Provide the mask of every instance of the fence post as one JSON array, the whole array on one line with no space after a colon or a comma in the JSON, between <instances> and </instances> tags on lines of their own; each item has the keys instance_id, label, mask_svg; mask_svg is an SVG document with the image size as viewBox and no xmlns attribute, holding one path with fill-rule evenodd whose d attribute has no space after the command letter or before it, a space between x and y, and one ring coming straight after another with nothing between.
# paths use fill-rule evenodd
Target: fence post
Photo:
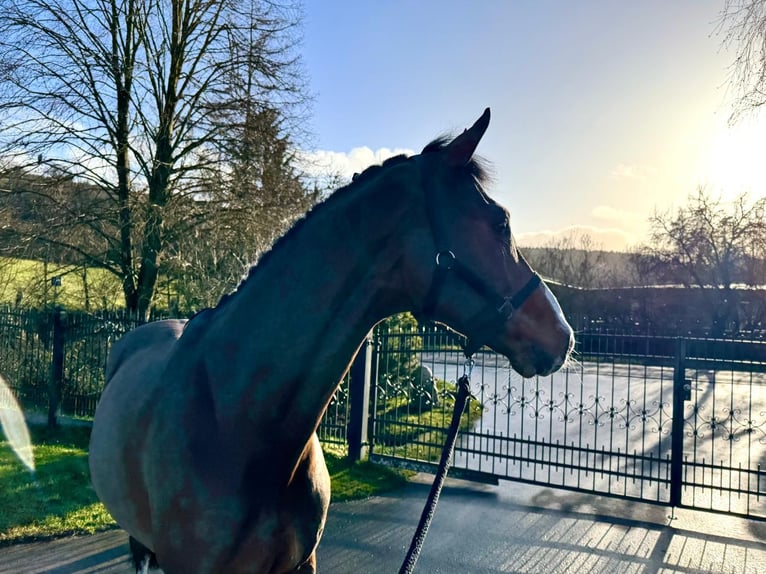
<instances>
[{"instance_id":1,"label":"fence post","mask_svg":"<svg viewBox=\"0 0 766 574\"><path fill-rule=\"evenodd\" d=\"M60 405L64 375L64 325L62 319L62 310L58 307L53 310L53 339L52 362L51 373L48 388L48 426L53 427L57 426L57 413Z\"/></svg>"},{"instance_id":2,"label":"fence post","mask_svg":"<svg viewBox=\"0 0 766 574\"><path fill-rule=\"evenodd\" d=\"M350 404L350 412L347 427L348 456L351 461L355 462L366 457L369 449L368 432L369 406L369 398L371 378L373 342L371 333L369 333L362 344L351 367L349 396Z\"/></svg>"},{"instance_id":3,"label":"fence post","mask_svg":"<svg viewBox=\"0 0 766 574\"><path fill-rule=\"evenodd\" d=\"M673 382L673 400L671 434L671 459L670 482L670 506L675 507L680 506L682 497L683 445L684 415L685 391L684 387L686 383L685 379L686 339L677 338Z\"/></svg>"}]
</instances>

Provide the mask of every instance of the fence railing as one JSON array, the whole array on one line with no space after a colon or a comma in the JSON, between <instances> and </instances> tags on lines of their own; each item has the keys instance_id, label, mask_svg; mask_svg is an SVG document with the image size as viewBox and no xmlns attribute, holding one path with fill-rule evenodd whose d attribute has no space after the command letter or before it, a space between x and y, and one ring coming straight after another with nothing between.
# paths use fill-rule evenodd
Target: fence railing
<instances>
[{"instance_id":1,"label":"fence railing","mask_svg":"<svg viewBox=\"0 0 766 574\"><path fill-rule=\"evenodd\" d=\"M580 364L546 378L523 379L514 373L505 359L485 349L479 352L473 378L475 399L465 416L455 458L455 468L465 476L483 480L508 479L676 506L688 506L766 519L766 342L642 336L582 332L577 336L576 354ZM454 337L437 328L408 332L379 330L367 341L325 412L318 432L323 442L346 445L352 459L370 453L372 460L430 469L440 454L445 429L450 419L454 385L463 369L463 357ZM91 417L104 384L104 369L110 344L141 322L120 313L89 314L0 307L0 371L25 410L47 412L50 423L59 415Z\"/></svg>"},{"instance_id":2,"label":"fence railing","mask_svg":"<svg viewBox=\"0 0 766 574\"><path fill-rule=\"evenodd\" d=\"M41 310L11 307L0 308L0 371L24 410L47 412L50 423L55 423L58 414L86 417L91 416L104 385L104 371L108 350L112 343L128 331L141 323L139 319L127 313L107 312L92 314L66 311L59 309Z\"/></svg>"},{"instance_id":3,"label":"fence railing","mask_svg":"<svg viewBox=\"0 0 766 574\"><path fill-rule=\"evenodd\" d=\"M99 397L104 387L104 374L109 348L120 337L143 322L134 315L124 312L105 312L95 313L69 312L58 309L41 310L0 306L0 372L24 411L47 413L49 424L55 424L59 416L92 418ZM320 438L325 442L345 445L347 441L347 426L350 420L349 381L349 375L343 381L324 414L320 428ZM0 408L5 399L0 394Z\"/></svg>"},{"instance_id":4,"label":"fence railing","mask_svg":"<svg viewBox=\"0 0 766 574\"><path fill-rule=\"evenodd\" d=\"M486 349L477 353L472 378L473 401L455 452L454 467L463 477L486 481L504 479L672 506L684 506L766 520L766 344L762 342L589 333L578 333L576 349L577 363L553 375L525 380L513 372L507 360ZM451 389L464 367L460 349L427 332L380 332L376 338L379 363L370 450L372 461L433 470L443 443L443 429L451 411ZM424 366L434 379L435 399L426 395L421 377Z\"/></svg>"}]
</instances>

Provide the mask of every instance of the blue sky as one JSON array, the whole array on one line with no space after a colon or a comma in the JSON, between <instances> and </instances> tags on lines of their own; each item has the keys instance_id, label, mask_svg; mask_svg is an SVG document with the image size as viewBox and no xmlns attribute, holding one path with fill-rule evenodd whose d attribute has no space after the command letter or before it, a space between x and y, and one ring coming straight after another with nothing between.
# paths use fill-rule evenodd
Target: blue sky
<instances>
[{"instance_id":1,"label":"blue sky","mask_svg":"<svg viewBox=\"0 0 766 574\"><path fill-rule=\"evenodd\" d=\"M715 27L725 0L605 1L508 1L397 0L384 2L306 1L302 57L315 98L312 125L316 157L328 158L339 171L357 171L399 150L418 151L436 135L468 127L488 105L493 119L478 151L493 164L495 178L490 194L511 210L514 233L524 243L538 243L575 228L584 229L605 248L622 248L645 238L647 217L655 210L682 204L700 184L727 198L745 191L756 197L766 193L766 163L759 159L766 147L766 118L757 117L728 128L727 68L734 56L723 48Z\"/></svg>"}]
</instances>

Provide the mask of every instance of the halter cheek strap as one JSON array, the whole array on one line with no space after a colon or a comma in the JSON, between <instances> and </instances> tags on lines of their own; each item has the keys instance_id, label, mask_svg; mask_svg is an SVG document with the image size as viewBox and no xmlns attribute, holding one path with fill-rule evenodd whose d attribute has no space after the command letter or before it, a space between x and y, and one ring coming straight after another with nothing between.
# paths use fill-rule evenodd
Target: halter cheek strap
<instances>
[{"instance_id":1,"label":"halter cheek strap","mask_svg":"<svg viewBox=\"0 0 766 574\"><path fill-rule=\"evenodd\" d=\"M480 313L478 318L479 332L489 331L493 334L502 329L505 323L510 320L514 312L520 308L541 283L541 277L535 273L517 293L511 296L500 295L493 286L457 258L444 242L446 235L443 223L428 206L435 200L435 192L430 181L423 180L421 171L421 182L425 191L426 211L436 248L435 267L432 280L421 307L421 313L427 318L432 319L443 287L449 275L454 274L467 284L477 293L489 301L486 310ZM483 345L482 341L469 338L464 349L465 354L469 357Z\"/></svg>"}]
</instances>

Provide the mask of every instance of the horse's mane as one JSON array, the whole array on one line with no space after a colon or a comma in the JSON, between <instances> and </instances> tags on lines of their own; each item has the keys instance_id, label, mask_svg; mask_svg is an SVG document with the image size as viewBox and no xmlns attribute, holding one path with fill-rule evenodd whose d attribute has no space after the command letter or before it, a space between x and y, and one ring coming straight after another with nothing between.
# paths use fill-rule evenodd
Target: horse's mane
<instances>
[{"instance_id":1,"label":"horse's mane","mask_svg":"<svg viewBox=\"0 0 766 574\"><path fill-rule=\"evenodd\" d=\"M287 241L303 227L306 221L317 212L338 201L352 193L382 171L392 166L404 163L417 156L408 156L404 154L399 154L391 157L378 164L367 167L362 173L356 174L351 182L339 188L314 206L302 217L297 220L288 231L279 238L270 249L263 253L256 262L249 269L234 291L223 295L214 309L220 308L241 290L244 284L260 269L267 263L273 253L279 246ZM480 157L474 155L468 163L462 169L465 174L471 176L480 188L490 179L489 171L484 160ZM423 155L439 152L448 146L454 138L449 135L442 135L433 140L424 147L421 153Z\"/></svg>"}]
</instances>

